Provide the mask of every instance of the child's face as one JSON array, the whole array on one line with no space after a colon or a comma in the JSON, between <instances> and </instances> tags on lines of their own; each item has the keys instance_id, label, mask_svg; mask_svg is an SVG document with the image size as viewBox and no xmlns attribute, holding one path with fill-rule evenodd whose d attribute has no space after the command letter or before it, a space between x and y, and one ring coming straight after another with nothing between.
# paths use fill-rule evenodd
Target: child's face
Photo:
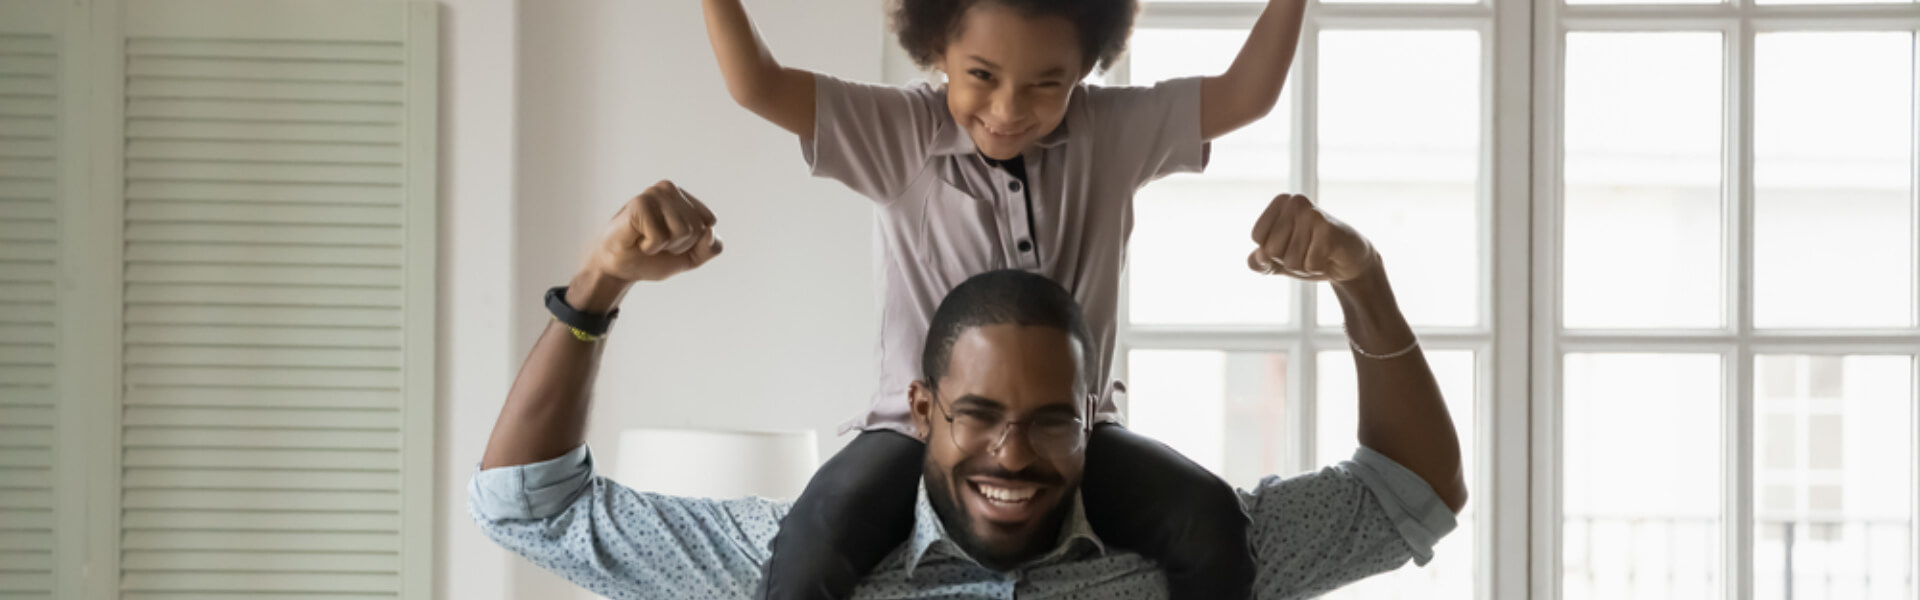
<instances>
[{"instance_id":1,"label":"child's face","mask_svg":"<svg viewBox=\"0 0 1920 600\"><path fill-rule=\"evenodd\" d=\"M980 151L993 159L1010 159L1055 129L1063 118L1075 83L1090 71L1080 49L1076 27L1065 18L1050 16L1031 17L993 1L975 3L962 18L959 35L953 37L937 62L948 76L948 106L956 122L966 129Z\"/></svg>"}]
</instances>

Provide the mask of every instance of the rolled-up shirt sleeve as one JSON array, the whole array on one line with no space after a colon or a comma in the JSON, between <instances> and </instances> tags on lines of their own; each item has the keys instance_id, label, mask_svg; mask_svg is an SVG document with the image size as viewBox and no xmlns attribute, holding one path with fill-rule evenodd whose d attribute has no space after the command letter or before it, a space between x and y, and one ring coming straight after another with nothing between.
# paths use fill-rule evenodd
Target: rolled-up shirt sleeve
<instances>
[{"instance_id":1,"label":"rolled-up shirt sleeve","mask_svg":"<svg viewBox=\"0 0 1920 600\"><path fill-rule=\"evenodd\" d=\"M1241 493L1251 518L1256 561L1259 571L1255 584L1260 599L1312 598L1361 579L1403 567L1409 560L1422 567L1434 557L1434 546L1457 526L1454 514L1424 480L1398 463L1368 448L1359 448L1352 459L1292 478L1266 477L1254 491Z\"/></svg>"},{"instance_id":2,"label":"rolled-up shirt sleeve","mask_svg":"<svg viewBox=\"0 0 1920 600\"><path fill-rule=\"evenodd\" d=\"M752 594L768 555L768 547L788 504L758 497L723 500L679 497L636 491L594 474L592 453L584 445L560 457L542 462L478 471L469 484L469 512L487 537L535 564L610 599L666 597L746 597Z\"/></svg>"}]
</instances>

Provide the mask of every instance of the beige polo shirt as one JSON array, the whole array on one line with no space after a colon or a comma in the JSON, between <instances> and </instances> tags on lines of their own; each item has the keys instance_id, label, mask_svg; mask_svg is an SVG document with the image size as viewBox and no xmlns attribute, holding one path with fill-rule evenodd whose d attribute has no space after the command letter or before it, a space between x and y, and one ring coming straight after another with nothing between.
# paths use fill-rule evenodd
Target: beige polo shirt
<instances>
[{"instance_id":1,"label":"beige polo shirt","mask_svg":"<svg viewBox=\"0 0 1920 600\"><path fill-rule=\"evenodd\" d=\"M817 75L815 135L802 141L803 154L815 176L836 179L875 202L876 270L882 322L875 352L880 377L867 414L841 429L889 429L912 435L908 388L921 375L920 360L929 320L948 291L974 274L1011 267L1045 275L1066 287L1082 305L1094 345L1086 354L1104 391L1095 417L1102 422L1120 422L1117 404L1125 387L1111 380L1119 287L1133 220L1132 200L1140 186L1171 173L1202 171L1208 150L1200 135L1200 78L1173 79L1151 87L1076 86L1061 126L1023 153L1029 183L1033 186L1031 223L1022 183L1003 169L990 166L948 110L945 89L924 83L909 87L868 85Z\"/></svg>"}]
</instances>

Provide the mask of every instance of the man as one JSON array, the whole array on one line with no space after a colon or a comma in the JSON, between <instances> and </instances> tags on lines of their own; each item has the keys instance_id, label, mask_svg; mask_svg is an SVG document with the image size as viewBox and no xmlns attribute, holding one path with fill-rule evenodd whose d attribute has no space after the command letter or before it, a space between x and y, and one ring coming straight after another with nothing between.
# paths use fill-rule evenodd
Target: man
<instances>
[{"instance_id":1,"label":"man","mask_svg":"<svg viewBox=\"0 0 1920 600\"><path fill-rule=\"evenodd\" d=\"M855 598L1165 598L1166 577L1153 562L1106 547L1088 528L1078 494L1092 411L1085 326L1070 294L1044 277L1013 270L976 275L951 291L936 311L921 356L925 379L912 384L913 416L929 445L913 535L862 582ZM703 265L721 252L712 214L699 201L663 181L623 206L587 264L549 303L556 315L530 356L508 398L469 493L472 515L491 538L535 563L611 598L747 598L754 592L771 541L790 503L758 498L719 500L638 493L596 476L584 440L588 389L598 362L606 319L636 282L655 282ZM1466 496L1457 439L1435 382L1393 297L1380 258L1366 239L1299 196L1279 196L1255 224L1249 267L1258 272L1332 282L1346 315L1360 377L1360 449L1351 461L1286 480L1271 476L1242 497L1251 521L1259 598L1309 597L1413 561L1425 565L1437 540L1451 531Z\"/></svg>"}]
</instances>

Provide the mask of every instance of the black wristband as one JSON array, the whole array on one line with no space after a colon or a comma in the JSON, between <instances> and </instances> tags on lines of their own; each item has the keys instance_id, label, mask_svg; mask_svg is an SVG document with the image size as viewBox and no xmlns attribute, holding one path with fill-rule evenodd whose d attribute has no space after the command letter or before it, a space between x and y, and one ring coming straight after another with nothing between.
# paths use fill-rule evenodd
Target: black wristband
<instances>
[{"instance_id":1,"label":"black wristband","mask_svg":"<svg viewBox=\"0 0 1920 600\"><path fill-rule=\"evenodd\" d=\"M596 337L605 335L620 312L617 307L606 315L595 315L582 312L567 304L565 296L569 286L559 286L548 289L545 298L546 307L555 319L568 326Z\"/></svg>"}]
</instances>

